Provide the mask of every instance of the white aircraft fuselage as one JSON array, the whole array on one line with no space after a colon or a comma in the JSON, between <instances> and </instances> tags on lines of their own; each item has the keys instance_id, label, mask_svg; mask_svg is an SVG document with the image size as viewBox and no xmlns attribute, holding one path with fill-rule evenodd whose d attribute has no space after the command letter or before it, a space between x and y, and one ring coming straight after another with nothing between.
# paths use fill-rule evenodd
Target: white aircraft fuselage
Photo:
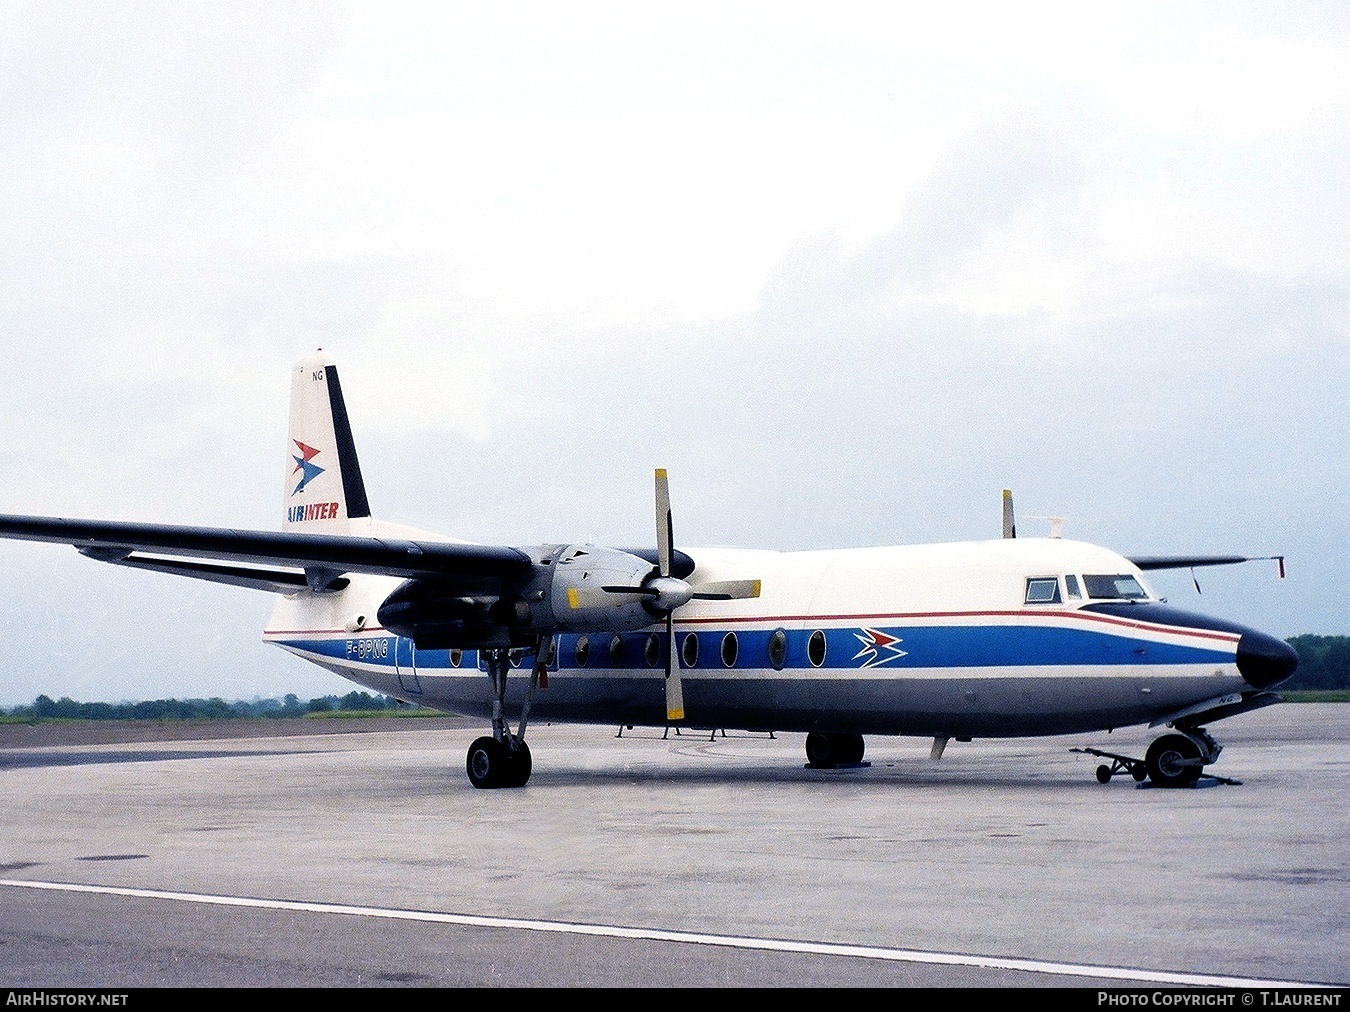
<instances>
[{"instance_id":1,"label":"white aircraft fuselage","mask_svg":"<svg viewBox=\"0 0 1350 1012\"><path fill-rule=\"evenodd\" d=\"M522 787L531 769L523 732L528 719L562 722L807 732L807 757L817 766L861 761L865 734L932 736L936 758L949 739L1066 734L1145 723L1173 726L1143 761L1111 756L1119 767L1168 785L1190 784L1220 750L1201 724L1280 701L1269 689L1292 674L1297 659L1289 645L1253 629L1173 608L1149 590L1142 570L1244 562L1240 557L1131 558L1069 539L1016 539L1006 492L1003 539L978 542L786 553L725 549L676 550L665 471L656 475L656 548L621 549L587 544L481 546L388 524L371 515L335 366L321 353L295 365L282 533L20 516L0 517L0 536L69 544L96 560L268 591L278 595L265 640L382 694L492 721L493 733L471 745L465 766L475 787Z\"/></svg>"},{"instance_id":2,"label":"white aircraft fuselage","mask_svg":"<svg viewBox=\"0 0 1350 1012\"><path fill-rule=\"evenodd\" d=\"M1248 681L1238 667L1238 644L1251 631L1165 606L1150 593L1146 600L1091 599L1083 595L1084 577L1129 575L1145 586L1139 569L1120 555L1096 546L1060 539L1014 539L964 543L787 553L725 549L688 550L697 575L718 580L753 575L763 582L758 599L688 603L673 620L687 715L698 727L968 738L1063 734L1147 723L1193 706L1266 686ZM368 576L329 596L306 593L280 598L267 625L265 639L377 692L466 715L490 718L496 697L480 650L420 648L370 621L401 581ZM556 633L545 688L534 699L532 716L552 722L665 725L665 625L654 620L645 629ZM1027 580L1055 579L1059 602L1026 603ZM518 708L527 688L522 677L506 697ZM1069 599L1064 578L1073 575L1081 591Z\"/></svg>"}]
</instances>

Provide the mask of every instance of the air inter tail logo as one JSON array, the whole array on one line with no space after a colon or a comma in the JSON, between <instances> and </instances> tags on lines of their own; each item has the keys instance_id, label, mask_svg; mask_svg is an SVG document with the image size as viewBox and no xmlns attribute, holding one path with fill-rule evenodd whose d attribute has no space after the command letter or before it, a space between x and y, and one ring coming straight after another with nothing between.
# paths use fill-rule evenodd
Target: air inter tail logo
<instances>
[{"instance_id":1,"label":"air inter tail logo","mask_svg":"<svg viewBox=\"0 0 1350 1012\"><path fill-rule=\"evenodd\" d=\"M312 462L314 457L318 455L321 451L297 440L293 440L301 455L291 454L295 464L292 475L301 474L300 480L291 494L295 495L302 491L311 480L323 473L326 469Z\"/></svg>"},{"instance_id":2,"label":"air inter tail logo","mask_svg":"<svg viewBox=\"0 0 1350 1012\"><path fill-rule=\"evenodd\" d=\"M865 628L853 634L863 646L855 656L854 660L864 659L861 668L870 668L883 665L891 661L907 655L907 651L900 649L901 639L871 628Z\"/></svg>"},{"instance_id":3,"label":"air inter tail logo","mask_svg":"<svg viewBox=\"0 0 1350 1012\"><path fill-rule=\"evenodd\" d=\"M314 520L331 519L338 516L339 508L339 502L327 502L325 503L312 503L289 507L287 514L287 521L293 523Z\"/></svg>"},{"instance_id":4,"label":"air inter tail logo","mask_svg":"<svg viewBox=\"0 0 1350 1012\"><path fill-rule=\"evenodd\" d=\"M291 454L295 465L291 477L300 474L300 479L290 495L296 495L303 491L309 482L327 470L312 461L321 451L297 440L292 440L299 451L299 455ZM292 523L316 520L332 519L338 516L340 508L339 502L324 502L292 506L288 509L287 520Z\"/></svg>"}]
</instances>

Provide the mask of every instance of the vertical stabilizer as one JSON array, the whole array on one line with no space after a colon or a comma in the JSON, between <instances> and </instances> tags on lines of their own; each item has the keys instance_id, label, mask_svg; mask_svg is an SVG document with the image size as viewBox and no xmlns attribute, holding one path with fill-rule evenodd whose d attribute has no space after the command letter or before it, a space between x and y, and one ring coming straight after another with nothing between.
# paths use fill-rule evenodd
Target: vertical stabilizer
<instances>
[{"instance_id":1,"label":"vertical stabilizer","mask_svg":"<svg viewBox=\"0 0 1350 1012\"><path fill-rule=\"evenodd\" d=\"M371 516L337 372L330 358L321 352L299 361L293 369L285 500L285 531L344 534L349 531L349 520Z\"/></svg>"}]
</instances>

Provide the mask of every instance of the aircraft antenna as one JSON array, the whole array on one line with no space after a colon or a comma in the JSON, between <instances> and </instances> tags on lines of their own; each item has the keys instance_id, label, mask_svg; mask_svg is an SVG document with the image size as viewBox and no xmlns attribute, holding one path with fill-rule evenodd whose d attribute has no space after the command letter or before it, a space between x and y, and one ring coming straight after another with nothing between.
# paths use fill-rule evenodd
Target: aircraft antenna
<instances>
[{"instance_id":1,"label":"aircraft antenna","mask_svg":"<svg viewBox=\"0 0 1350 1012\"><path fill-rule=\"evenodd\" d=\"M1007 539L1016 539L1016 534L1013 501L1013 494L1011 490L1005 488L1002 492L1002 538Z\"/></svg>"}]
</instances>

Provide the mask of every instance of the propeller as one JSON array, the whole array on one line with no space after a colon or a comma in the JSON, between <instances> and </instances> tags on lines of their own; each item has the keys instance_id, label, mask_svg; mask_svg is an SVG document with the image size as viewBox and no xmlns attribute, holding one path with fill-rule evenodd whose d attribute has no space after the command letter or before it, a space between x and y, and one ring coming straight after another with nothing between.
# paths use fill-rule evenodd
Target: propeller
<instances>
[{"instance_id":1,"label":"propeller","mask_svg":"<svg viewBox=\"0 0 1350 1012\"><path fill-rule=\"evenodd\" d=\"M600 591L613 595L630 595L644 598L643 604L649 612L664 617L667 643L665 670L667 720L672 722L685 719L678 653L674 637L674 611L692 600L724 601L760 597L761 580L737 580L713 581L695 586L672 574L674 536L667 471L663 467L655 470L655 519L658 560L656 570L636 586L601 586Z\"/></svg>"},{"instance_id":2,"label":"propeller","mask_svg":"<svg viewBox=\"0 0 1350 1012\"><path fill-rule=\"evenodd\" d=\"M673 523L670 503L667 470L659 467L655 472L656 527L659 575L653 583L666 593L664 602L660 593L650 604L659 608L668 602L673 602L665 611L666 639L665 676L667 721L679 721L685 718L678 654L674 637L673 620L674 608L692 599L693 591L686 582L671 577L671 560L673 549Z\"/></svg>"}]
</instances>

